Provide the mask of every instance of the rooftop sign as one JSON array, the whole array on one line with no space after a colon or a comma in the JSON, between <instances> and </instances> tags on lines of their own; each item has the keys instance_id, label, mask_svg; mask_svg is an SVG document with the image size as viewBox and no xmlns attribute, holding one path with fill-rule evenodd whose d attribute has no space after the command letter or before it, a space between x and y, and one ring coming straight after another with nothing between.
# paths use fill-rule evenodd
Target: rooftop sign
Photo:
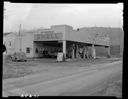
<instances>
[{"instance_id":1,"label":"rooftop sign","mask_svg":"<svg viewBox=\"0 0 128 99\"><path fill-rule=\"evenodd\" d=\"M34 41L38 41L51 40L61 40L62 38L62 33L43 33L41 34L35 34L34 37Z\"/></svg>"}]
</instances>

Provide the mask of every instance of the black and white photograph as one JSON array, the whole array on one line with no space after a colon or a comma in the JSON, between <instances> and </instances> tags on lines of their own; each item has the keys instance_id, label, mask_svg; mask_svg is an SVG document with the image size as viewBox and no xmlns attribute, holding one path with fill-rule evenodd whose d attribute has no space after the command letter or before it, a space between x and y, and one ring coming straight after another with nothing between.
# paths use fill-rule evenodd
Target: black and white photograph
<instances>
[{"instance_id":1,"label":"black and white photograph","mask_svg":"<svg viewBox=\"0 0 128 99\"><path fill-rule=\"evenodd\" d=\"M47 96L112 96L122 98L122 75L124 42L123 19L123 3L98 3L94 4L88 3L13 3L7 1L3 3L3 48L2 83L2 97L15 96L26 97L26 96L30 97Z\"/></svg>"}]
</instances>

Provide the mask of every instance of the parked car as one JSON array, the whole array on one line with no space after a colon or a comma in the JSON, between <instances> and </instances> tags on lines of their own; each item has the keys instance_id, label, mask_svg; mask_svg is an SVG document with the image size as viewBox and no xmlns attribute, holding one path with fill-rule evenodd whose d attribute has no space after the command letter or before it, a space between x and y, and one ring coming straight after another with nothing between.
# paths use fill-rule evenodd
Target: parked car
<instances>
[{"instance_id":1,"label":"parked car","mask_svg":"<svg viewBox=\"0 0 128 99\"><path fill-rule=\"evenodd\" d=\"M15 52L11 57L12 61L27 61L27 58L25 53L23 52Z\"/></svg>"}]
</instances>

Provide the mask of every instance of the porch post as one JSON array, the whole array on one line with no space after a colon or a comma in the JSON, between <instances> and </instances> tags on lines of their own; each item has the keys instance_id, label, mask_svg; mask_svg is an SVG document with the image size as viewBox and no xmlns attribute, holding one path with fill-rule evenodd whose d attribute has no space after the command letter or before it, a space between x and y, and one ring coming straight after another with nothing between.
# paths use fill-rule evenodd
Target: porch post
<instances>
[{"instance_id":1,"label":"porch post","mask_svg":"<svg viewBox=\"0 0 128 99\"><path fill-rule=\"evenodd\" d=\"M73 43L72 48L72 59L76 58L75 57L74 53L75 54L74 52L76 51L74 51L75 49L75 45Z\"/></svg>"},{"instance_id":2,"label":"porch post","mask_svg":"<svg viewBox=\"0 0 128 99\"><path fill-rule=\"evenodd\" d=\"M107 49L107 57L110 58L110 46L108 46Z\"/></svg>"},{"instance_id":3,"label":"porch post","mask_svg":"<svg viewBox=\"0 0 128 99\"><path fill-rule=\"evenodd\" d=\"M88 60L89 56L88 46L86 46L86 53L87 58Z\"/></svg>"},{"instance_id":4,"label":"porch post","mask_svg":"<svg viewBox=\"0 0 128 99\"><path fill-rule=\"evenodd\" d=\"M65 59L66 57L66 40L63 40L63 53Z\"/></svg>"},{"instance_id":5,"label":"porch post","mask_svg":"<svg viewBox=\"0 0 128 99\"><path fill-rule=\"evenodd\" d=\"M92 44L92 56L95 60L96 56L96 53L94 44Z\"/></svg>"},{"instance_id":6,"label":"porch post","mask_svg":"<svg viewBox=\"0 0 128 99\"><path fill-rule=\"evenodd\" d=\"M79 56L78 55L78 45L76 45L76 58L77 60Z\"/></svg>"},{"instance_id":7,"label":"porch post","mask_svg":"<svg viewBox=\"0 0 128 99\"><path fill-rule=\"evenodd\" d=\"M85 59L86 51L86 47L84 45L83 50L83 59Z\"/></svg>"}]
</instances>

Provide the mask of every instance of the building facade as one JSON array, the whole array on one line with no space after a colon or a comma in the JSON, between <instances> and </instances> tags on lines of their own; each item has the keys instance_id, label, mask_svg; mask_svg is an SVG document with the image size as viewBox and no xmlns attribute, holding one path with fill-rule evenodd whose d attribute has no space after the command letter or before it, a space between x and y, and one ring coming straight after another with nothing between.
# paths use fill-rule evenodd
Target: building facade
<instances>
[{"instance_id":1,"label":"building facade","mask_svg":"<svg viewBox=\"0 0 128 99\"><path fill-rule=\"evenodd\" d=\"M85 58L90 56L91 55L94 59L97 56L101 55L106 56L111 54L111 39L110 35L111 31L109 28L106 33L106 29L92 28L82 28L75 30L74 30L72 26L66 25L54 25L50 27L52 28L46 29L40 29L33 31L25 32L21 32L21 35L15 34L12 33L4 37L4 42L7 47L8 51L6 52L9 54L11 54L15 52L21 51L25 52L27 57L56 57L58 52L63 52L64 56L64 57L69 58L73 58L71 59L78 58ZM8 43L11 42L11 45L9 49ZM122 43L118 44L113 44L116 45L121 45ZM12 49L12 53L11 51L10 49Z\"/></svg>"}]
</instances>

